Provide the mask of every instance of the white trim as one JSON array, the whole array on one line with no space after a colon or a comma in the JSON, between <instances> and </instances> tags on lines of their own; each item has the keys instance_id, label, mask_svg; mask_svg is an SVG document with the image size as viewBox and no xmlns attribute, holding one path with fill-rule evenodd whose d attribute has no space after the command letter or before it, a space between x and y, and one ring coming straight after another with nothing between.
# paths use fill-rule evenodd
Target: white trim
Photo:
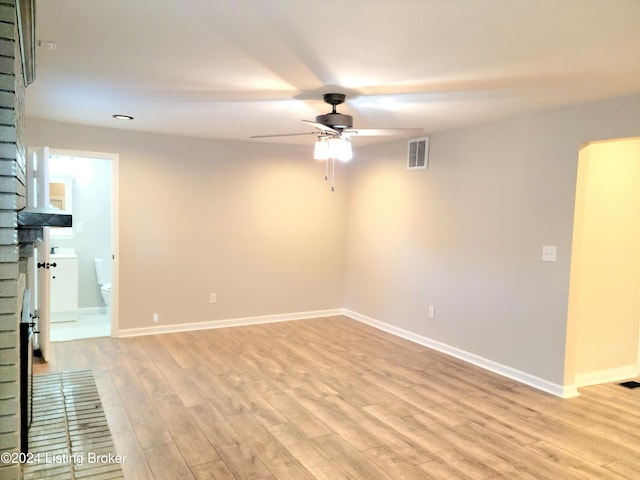
<instances>
[{"instance_id":1,"label":"white trim","mask_svg":"<svg viewBox=\"0 0 640 480\"><path fill-rule=\"evenodd\" d=\"M465 351L386 323L347 309L344 309L344 315L378 329L462 360L492 372L562 398L574 397L579 395L575 385L565 386L553 383L535 376Z\"/></svg>"},{"instance_id":2,"label":"white trim","mask_svg":"<svg viewBox=\"0 0 640 480\"><path fill-rule=\"evenodd\" d=\"M93 307L84 307L78 308L78 316L83 315L102 315L106 313L106 307L102 306L95 306Z\"/></svg>"},{"instance_id":3,"label":"white trim","mask_svg":"<svg viewBox=\"0 0 640 480\"><path fill-rule=\"evenodd\" d=\"M637 352L637 356L636 369L635 376L640 376L640 328L638 328L638 335Z\"/></svg>"},{"instance_id":4,"label":"white trim","mask_svg":"<svg viewBox=\"0 0 640 480\"><path fill-rule=\"evenodd\" d=\"M121 338L128 337L158 334L201 330L232 327L300 320L332 316L343 315L344 309L329 309L316 311L248 317L204 322L179 324L165 325L119 330L117 336Z\"/></svg>"},{"instance_id":5,"label":"white trim","mask_svg":"<svg viewBox=\"0 0 640 480\"><path fill-rule=\"evenodd\" d=\"M608 383L631 379L637 376L637 372L636 365L627 365L629 366L605 370L602 370L588 373L575 375L575 384L579 387Z\"/></svg>"},{"instance_id":6,"label":"white trim","mask_svg":"<svg viewBox=\"0 0 640 480\"><path fill-rule=\"evenodd\" d=\"M110 311L111 331L111 337L114 338L118 337L119 329L119 300L120 296L119 257L119 214L120 210L119 189L119 154L115 154L111 159L112 173L111 212L111 237L112 259L112 287Z\"/></svg>"}]
</instances>

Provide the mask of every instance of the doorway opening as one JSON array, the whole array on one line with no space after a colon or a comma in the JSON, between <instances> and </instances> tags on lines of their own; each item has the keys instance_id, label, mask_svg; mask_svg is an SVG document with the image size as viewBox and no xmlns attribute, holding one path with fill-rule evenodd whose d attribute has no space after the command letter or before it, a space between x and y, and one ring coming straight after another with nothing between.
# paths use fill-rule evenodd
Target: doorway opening
<instances>
[{"instance_id":1,"label":"doorway opening","mask_svg":"<svg viewBox=\"0 0 640 480\"><path fill-rule=\"evenodd\" d=\"M570 285L567 347L569 368L573 375L573 383L578 387L630 379L640 374L640 226L637 221L640 216L640 137L590 143L582 147L579 154Z\"/></svg>"},{"instance_id":2,"label":"doorway opening","mask_svg":"<svg viewBox=\"0 0 640 480\"><path fill-rule=\"evenodd\" d=\"M73 226L68 228L49 228L50 263L56 267L50 269L50 328L49 337L51 342L105 336L115 336L117 329L117 311L114 307L113 297L117 282L113 281L117 235L117 214L116 189L117 155L88 152L64 151L50 148L48 161L50 205L71 212L73 217Z\"/></svg>"}]
</instances>

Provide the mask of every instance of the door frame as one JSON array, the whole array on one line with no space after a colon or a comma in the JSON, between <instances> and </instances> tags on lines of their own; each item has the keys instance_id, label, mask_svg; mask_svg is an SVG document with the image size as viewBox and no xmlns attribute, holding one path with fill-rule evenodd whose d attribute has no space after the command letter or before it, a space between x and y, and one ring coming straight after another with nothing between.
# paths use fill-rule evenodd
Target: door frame
<instances>
[{"instance_id":1,"label":"door frame","mask_svg":"<svg viewBox=\"0 0 640 480\"><path fill-rule=\"evenodd\" d=\"M32 293L30 309L37 314L36 347L43 359L48 361L50 350L50 275L49 227L43 226L42 230L41 239L34 244L34 255L27 261L28 281L28 287ZM33 149L29 149L27 153L26 177L27 183L26 205L30 208L47 208L49 204L49 192L48 159L50 154L47 146Z\"/></svg>"}]
</instances>

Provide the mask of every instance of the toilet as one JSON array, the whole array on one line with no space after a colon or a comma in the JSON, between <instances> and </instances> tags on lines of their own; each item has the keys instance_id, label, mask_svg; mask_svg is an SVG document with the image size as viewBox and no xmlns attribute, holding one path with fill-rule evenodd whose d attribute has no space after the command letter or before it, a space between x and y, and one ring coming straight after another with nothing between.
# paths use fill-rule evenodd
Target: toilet
<instances>
[{"instance_id":1,"label":"toilet","mask_svg":"<svg viewBox=\"0 0 640 480\"><path fill-rule=\"evenodd\" d=\"M104 263L104 258L94 258L94 262L96 275L97 283L100 288L102 298L105 305L109 310L111 303L111 282Z\"/></svg>"}]
</instances>

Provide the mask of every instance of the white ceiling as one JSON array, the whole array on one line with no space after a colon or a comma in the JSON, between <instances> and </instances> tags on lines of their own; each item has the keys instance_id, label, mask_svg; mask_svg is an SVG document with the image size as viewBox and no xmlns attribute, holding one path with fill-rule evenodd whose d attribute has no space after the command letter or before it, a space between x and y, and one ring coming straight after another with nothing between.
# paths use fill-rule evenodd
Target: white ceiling
<instances>
[{"instance_id":1,"label":"white ceiling","mask_svg":"<svg viewBox=\"0 0 640 480\"><path fill-rule=\"evenodd\" d=\"M347 93L347 103L337 110L354 116L354 128L421 127L428 133L501 118L509 115L640 92L640 0L222 0L37 0L37 39L56 42L56 50L37 47L36 81L27 88L26 111L28 116L89 125L209 138L244 139L257 134L309 132L309 126L301 122L331 110L322 100L323 92ZM280 137L272 141L311 144L313 137ZM116 112L135 116L130 123L111 118Z\"/></svg>"}]
</instances>

